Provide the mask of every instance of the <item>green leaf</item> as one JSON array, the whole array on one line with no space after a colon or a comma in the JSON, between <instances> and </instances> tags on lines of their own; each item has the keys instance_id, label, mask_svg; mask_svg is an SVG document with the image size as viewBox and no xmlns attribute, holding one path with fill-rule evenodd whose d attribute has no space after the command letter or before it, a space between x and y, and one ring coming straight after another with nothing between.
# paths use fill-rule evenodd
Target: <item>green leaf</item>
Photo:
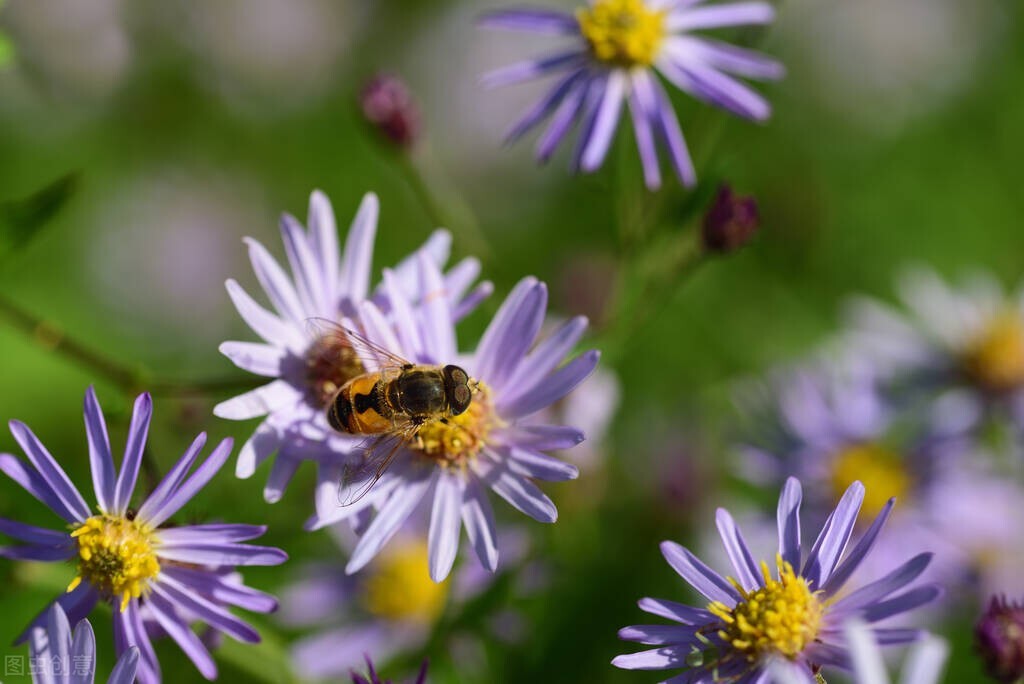
<instances>
[{"instance_id":1,"label":"green leaf","mask_svg":"<svg viewBox=\"0 0 1024 684\"><path fill-rule=\"evenodd\" d=\"M77 184L77 174L72 173L62 177L25 198L6 202L0 204L0 259L27 245L66 203L75 191Z\"/></svg>"},{"instance_id":2,"label":"green leaf","mask_svg":"<svg viewBox=\"0 0 1024 684\"><path fill-rule=\"evenodd\" d=\"M0 32L0 67L6 66L10 62L11 62L15 54L13 41L7 36Z\"/></svg>"}]
</instances>

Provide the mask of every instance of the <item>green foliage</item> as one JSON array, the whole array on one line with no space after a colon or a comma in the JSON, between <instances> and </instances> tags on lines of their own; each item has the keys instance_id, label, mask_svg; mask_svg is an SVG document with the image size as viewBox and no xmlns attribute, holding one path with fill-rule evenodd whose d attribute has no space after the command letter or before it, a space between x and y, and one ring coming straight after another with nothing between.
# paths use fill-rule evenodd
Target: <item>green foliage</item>
<instances>
[{"instance_id":1,"label":"green foliage","mask_svg":"<svg viewBox=\"0 0 1024 684\"><path fill-rule=\"evenodd\" d=\"M62 177L24 198L0 203L0 261L28 244L48 225L50 221L74 194L78 183L77 174L69 174Z\"/></svg>"}]
</instances>

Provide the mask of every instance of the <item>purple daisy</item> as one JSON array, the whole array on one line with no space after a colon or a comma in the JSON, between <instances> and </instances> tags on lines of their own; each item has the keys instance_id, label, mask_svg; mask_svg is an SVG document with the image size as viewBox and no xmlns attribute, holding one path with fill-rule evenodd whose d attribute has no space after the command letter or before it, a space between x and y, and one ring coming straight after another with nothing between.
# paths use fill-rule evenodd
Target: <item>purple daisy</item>
<instances>
[{"instance_id":1,"label":"purple daisy","mask_svg":"<svg viewBox=\"0 0 1024 684\"><path fill-rule=\"evenodd\" d=\"M85 619L80 620L72 632L67 616L59 604L53 603L47 613L45 627L41 626L32 629L30 639L31 673L36 684L93 684L96 665L96 646L94 633L91 624ZM135 680L139 657L139 649L133 646L120 655L108 680L108 684L132 684Z\"/></svg>"},{"instance_id":2,"label":"purple daisy","mask_svg":"<svg viewBox=\"0 0 1024 684\"><path fill-rule=\"evenodd\" d=\"M750 683L766 681L768 676L795 684L814 684L817 671L827 666L850 670L850 652L842 629L851 617L872 624L911 610L938 598L941 590L930 584L906 589L926 569L932 554L917 555L880 579L853 591L843 587L871 550L895 502L891 499L847 556L843 558L866 491L859 481L850 486L825 524L803 563L800 521L802 489L799 481L791 477L782 489L777 510L778 550L774 564L778 570L774 578L766 562L756 563L737 525L725 508L717 511L717 526L737 577L725 579L682 546L666 540L660 547L669 565L709 602L702 608L659 599L643 598L638 604L645 612L680 623L676 625L640 625L623 628L619 637L658 648L616 657L611 663L623 669L658 670L684 668L683 672L665 681L675 684ZM920 637L920 631L908 628L872 627L873 635L880 645L905 644Z\"/></svg>"},{"instance_id":3,"label":"purple daisy","mask_svg":"<svg viewBox=\"0 0 1024 684\"><path fill-rule=\"evenodd\" d=\"M65 521L63 529L51 530L0 518L0 532L26 544L0 548L0 556L13 559L56 562L77 559L77 572L66 593L56 600L71 621L79 621L100 601L113 607L115 644L119 656L134 646L140 650L138 679L145 684L162 680L150 635L166 634L173 638L207 679L215 678L218 672L210 653L189 626L196 620L239 640L252 643L260 641L258 631L229 612L229 605L268 613L277 607L275 598L243 585L230 568L247 565L278 565L288 558L280 549L241 543L263 535L265 526L234 524L164 525L210 481L231 455L232 439L224 439L189 476L207 439L202 432L159 484L136 509L130 506L143 457L152 409L150 395L142 394L136 400L120 471L115 471L106 424L93 388L85 393L84 416L98 513L94 514L62 468L25 424L11 420L10 431L28 458L28 464L9 454L0 454L0 470ZM46 621L48 610L44 610L20 637L21 642Z\"/></svg>"},{"instance_id":4,"label":"purple daisy","mask_svg":"<svg viewBox=\"0 0 1024 684\"><path fill-rule=\"evenodd\" d=\"M264 492L267 502L278 502L302 460L331 463L343 458L358 441L331 431L324 417L324 407L336 389L364 369L350 349L338 348L309 324L311 319L337 320L355 313L360 302L371 297L386 311L389 305L381 294L371 294L372 254L379 210L378 198L372 193L365 195L349 231L344 251L340 257L335 217L327 197L318 191L311 194L308 233L290 214L282 216L281 231L292 274L291 278L261 244L247 237L252 267L275 312L269 311L252 299L233 278L226 282L227 290L242 317L264 343L225 341L219 350L241 369L273 379L269 384L216 405L214 414L234 421L266 416L240 450L235 475L248 479L257 467L277 452ZM451 301L451 314L456 321L467 314L492 291L490 283L482 283L466 295L481 270L477 259L467 258L456 264L443 279ZM448 259L451 234L439 229L425 243L422 251L440 266ZM417 301L415 266L410 258L393 269L397 286L410 300Z\"/></svg>"},{"instance_id":5,"label":"purple daisy","mask_svg":"<svg viewBox=\"0 0 1024 684\"><path fill-rule=\"evenodd\" d=\"M552 502L531 480L559 481L574 479L579 469L548 455L547 451L570 448L584 439L576 427L519 423L567 395L594 370L600 354L592 349L561 365L583 334L588 321L581 317L570 319L544 339L537 341L547 308L547 288L531 276L518 283L489 324L474 354L458 355L450 297L427 297L421 307L412 307L393 272L385 271L385 291L394 311L390 322L373 302L363 302L359 318L367 338L379 346L414 363L435 364L457 363L472 376L474 391L469 409L445 423L429 423L417 429L416 440L399 449L386 473L362 499L350 506L338 506L341 466L318 486L317 513L308 525L314 529L348 517L362 534L346 569L350 574L362 568L378 553L422 502L431 509L428 539L430 575L437 582L448 576L456 555L462 525L483 566L492 572L498 565L495 522L485 489L489 488L515 508L540 522L554 523L558 513ZM418 261L422 292L442 292L446 288L436 263L421 251Z\"/></svg>"},{"instance_id":6,"label":"purple daisy","mask_svg":"<svg viewBox=\"0 0 1024 684\"><path fill-rule=\"evenodd\" d=\"M551 55L507 66L484 76L485 85L502 86L556 73L561 75L539 102L507 134L507 142L513 142L550 117L551 122L537 145L537 159L547 161L576 121L580 121L580 135L572 160L572 170L595 171L603 163L616 129L624 101L628 103L647 186L652 190L661 186L656 140L665 146L677 175L685 187L696 184L696 173L672 105L656 73L695 98L751 120L765 121L772 110L765 99L734 76L766 80L782 78L785 69L777 62L759 53L691 33L698 30L772 23L776 12L769 2L737 2L709 6L702 0L593 0L573 14L553 10L513 9L489 13L480 22L483 27L568 36L574 43Z\"/></svg>"}]
</instances>

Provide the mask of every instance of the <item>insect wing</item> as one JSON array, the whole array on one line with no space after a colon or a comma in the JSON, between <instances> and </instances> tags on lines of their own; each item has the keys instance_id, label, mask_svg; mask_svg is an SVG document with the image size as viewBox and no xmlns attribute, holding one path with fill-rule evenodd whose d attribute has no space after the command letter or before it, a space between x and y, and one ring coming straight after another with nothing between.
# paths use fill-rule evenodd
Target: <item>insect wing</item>
<instances>
[{"instance_id":1,"label":"insect wing","mask_svg":"<svg viewBox=\"0 0 1024 684\"><path fill-rule=\"evenodd\" d=\"M353 505L365 496L381 478L393 461L401 447L410 440L414 432L414 425L399 431L373 437L365 441L353 452L352 459L344 468L339 486L338 502L340 506L345 507Z\"/></svg>"},{"instance_id":2,"label":"insect wing","mask_svg":"<svg viewBox=\"0 0 1024 684\"><path fill-rule=\"evenodd\" d=\"M384 348L353 329L323 318L311 318L306 321L311 336L320 339L337 339L341 345L350 347L355 353L358 358L382 369L393 367L400 368L404 366L412 365L410 361Z\"/></svg>"}]
</instances>

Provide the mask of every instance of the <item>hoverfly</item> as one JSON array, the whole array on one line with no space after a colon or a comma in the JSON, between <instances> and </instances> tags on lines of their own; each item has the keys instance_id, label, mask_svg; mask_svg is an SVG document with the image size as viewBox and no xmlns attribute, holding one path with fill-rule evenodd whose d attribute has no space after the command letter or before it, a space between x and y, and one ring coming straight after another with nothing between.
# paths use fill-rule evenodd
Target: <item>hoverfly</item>
<instances>
[{"instance_id":1,"label":"hoverfly","mask_svg":"<svg viewBox=\"0 0 1024 684\"><path fill-rule=\"evenodd\" d=\"M336 391L326 407L327 421L333 429L345 434L368 436L356 450L359 461L345 466L339 493L339 503L343 506L352 505L366 495L387 469L401 446L416 440L421 427L438 422L446 423L449 419L465 412L471 404L475 384L464 369L454 364L443 365L415 364L381 347L352 329L319 319L315 321L321 335L340 335L345 337L337 342L350 346L369 368L377 368L351 378Z\"/></svg>"}]
</instances>

